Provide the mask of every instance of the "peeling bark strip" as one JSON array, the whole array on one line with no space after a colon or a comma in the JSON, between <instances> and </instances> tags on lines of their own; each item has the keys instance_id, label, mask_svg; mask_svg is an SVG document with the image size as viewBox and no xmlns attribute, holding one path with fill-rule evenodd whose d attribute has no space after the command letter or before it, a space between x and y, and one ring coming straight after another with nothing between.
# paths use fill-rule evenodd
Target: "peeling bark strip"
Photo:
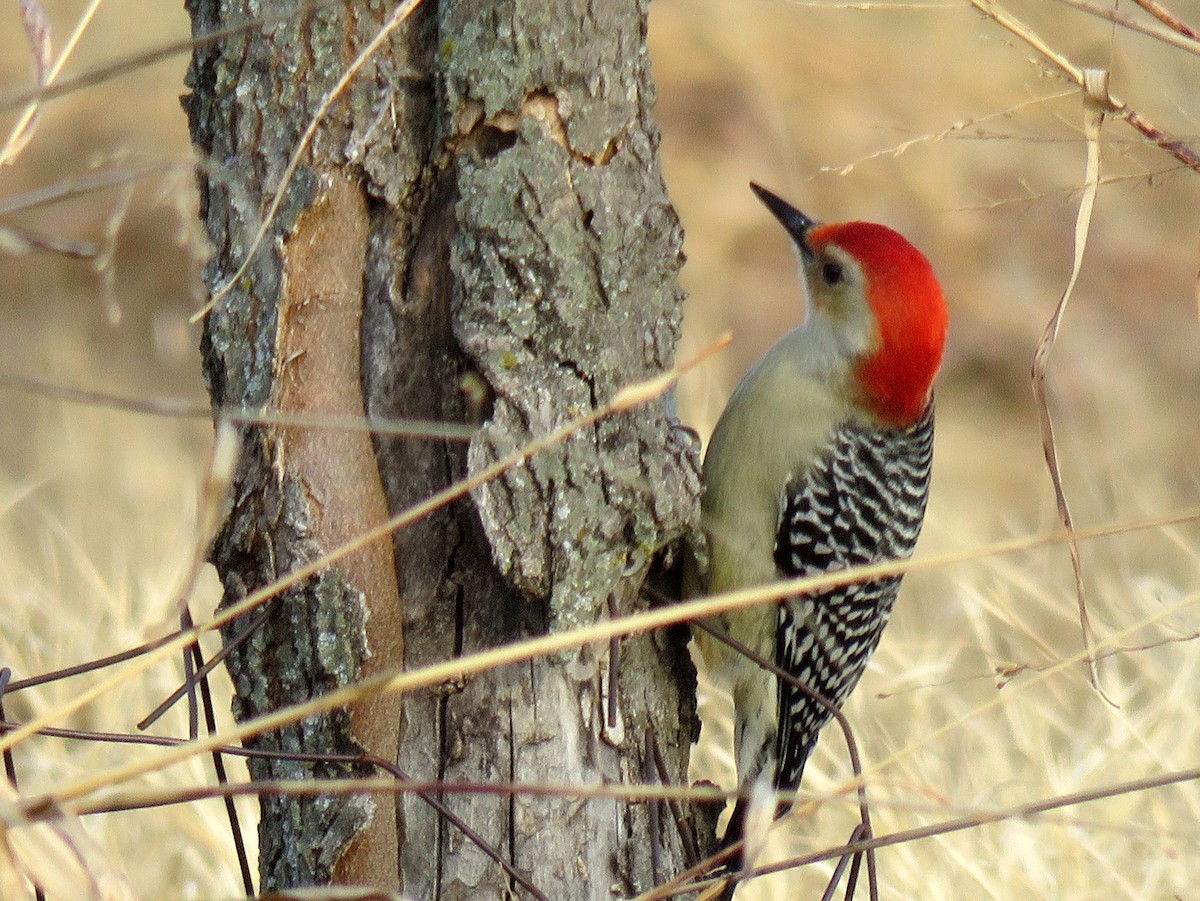
<instances>
[{"instance_id":1,"label":"peeling bark strip","mask_svg":"<svg viewBox=\"0 0 1200 901\"><path fill-rule=\"evenodd\" d=\"M339 171L320 176L317 199L298 218L286 240L274 365L275 408L281 412L337 416L364 416L359 365L364 269L368 232L367 205L356 180ZM368 432L286 428L273 433L275 465L295 479L306 493L312 538L323 551L343 545L387 519L388 509ZM363 677L403 665L402 617L390 542L370 546L345 558L338 566L339 576L363 597L368 658L360 667ZM391 797L371 801L373 816L335 867L335 880L398 889L396 817ZM356 742L376 756L396 760L401 706L398 696L385 695L355 704L350 711L350 731Z\"/></svg>"}]
</instances>

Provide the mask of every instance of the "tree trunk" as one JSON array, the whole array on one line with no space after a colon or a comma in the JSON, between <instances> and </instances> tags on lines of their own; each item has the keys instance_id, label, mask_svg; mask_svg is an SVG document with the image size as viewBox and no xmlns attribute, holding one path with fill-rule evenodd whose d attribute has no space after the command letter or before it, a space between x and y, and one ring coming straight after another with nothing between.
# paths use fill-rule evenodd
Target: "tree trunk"
<instances>
[{"instance_id":1,"label":"tree trunk","mask_svg":"<svg viewBox=\"0 0 1200 901\"><path fill-rule=\"evenodd\" d=\"M296 176L280 188L285 164L323 97L392 11L377 2L324 6L195 51L186 106L201 159L202 211L215 252L205 275L215 289L238 270L274 191L285 191L280 211L248 269L206 319L203 350L214 407L467 421L483 426L469 446L343 431L248 427L230 511L212 552L231 602L344 542L382 519L605 400L622 384L659 373L672 362L680 323L680 230L660 180L645 34L647 0L426 0L359 73L319 126ZM693 522L698 498L697 448L660 403L610 418L395 536L393 547L370 547L278 598L265 625L230 658L238 717L255 715L383 669L421 665L633 610L651 556ZM608 648L591 647L472 677L440 691L385 698L258 738L256 747L348 753L363 749L396 761L413 779L593 784L657 780L648 736L662 753L669 781L683 783L695 724L692 671L681 632L629 638L619 648L618 704L608 706ZM260 838L263 888L341 881L402 888L414 898L503 897L510 881L502 868L418 797L398 799L263 799ZM444 803L549 898L598 898L648 889L711 845L711 828L677 823L664 805L450 793ZM227 0L188 0L196 34L241 22L243 4ZM254 760L255 778L334 775L338 767Z\"/></svg>"}]
</instances>

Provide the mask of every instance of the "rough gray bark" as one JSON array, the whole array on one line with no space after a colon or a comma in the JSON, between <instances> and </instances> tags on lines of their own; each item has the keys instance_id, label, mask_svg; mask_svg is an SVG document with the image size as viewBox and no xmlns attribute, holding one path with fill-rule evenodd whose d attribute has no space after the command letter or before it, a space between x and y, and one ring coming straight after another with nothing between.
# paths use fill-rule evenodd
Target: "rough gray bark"
<instances>
[{"instance_id":1,"label":"rough gray bark","mask_svg":"<svg viewBox=\"0 0 1200 901\"><path fill-rule=\"evenodd\" d=\"M309 161L286 186L281 212L245 274L206 319L203 340L205 371L215 408L362 415L364 408L358 362L369 226L368 197L345 152L373 126L375 106L386 101L403 47L393 47L324 120L312 143ZM210 286L224 285L240 266L298 138L347 62L351 49L377 30L382 11L350 3L346 8L326 6L196 51L188 77L193 92L185 101L194 141L200 153L201 210L215 252L205 272ZM230 603L338 545L386 517L386 505L369 438L363 433L247 427L230 510L212 550ZM229 659L239 719L311 697L402 661L400 610L391 551L386 541L339 564L274 601L271 618ZM395 816L390 800L263 798L260 828L260 869L264 888L355 878L397 888ZM364 749L394 759L399 725L399 699L390 698L306 721L254 741L256 748L355 755ZM292 7L281 3L260 10L225 0L195 0L187 5L198 35ZM250 764L255 779L345 775L345 767L257 759Z\"/></svg>"},{"instance_id":2,"label":"rough gray bark","mask_svg":"<svg viewBox=\"0 0 1200 901\"><path fill-rule=\"evenodd\" d=\"M320 276L297 262L293 249L363 234L357 314L361 317L360 398L372 415L478 421L484 427L470 446L385 438L374 441L383 492L397 510L610 397L620 385L658 373L672 362L680 324L680 230L660 180L645 33L647 0L425 0L322 124L309 157L287 189L281 215L248 272L205 322L205 366L215 406L257 407L301 392L281 392L280 341L298 361L307 354L287 309L307 310L315 301L286 302L295 282ZM372 625L402 609L407 668L632 610L651 555L694 521L698 491L696 448L659 403L602 422L463 501L395 535L397 601L336 569L279 599L269 625L231 660L242 717L348 682L379 661ZM653 770L645 737L653 733L672 781L684 782L694 726L693 676L680 633L626 639L620 646L617 719L607 719L607 648L590 648L481 675L437 692L407 696L394 716L401 765L413 778L594 784L644 781ZM362 2L324 8L196 53L190 75L192 135L208 167L201 175L203 212L216 253L206 275L214 287L232 275L297 139L324 93L390 10ZM711 832L693 825L700 847L688 848L666 806L452 793L446 803L551 898L606 898L651 887L711 845ZM298 452L268 430L248 430L233 506L213 552L231 601L328 548L312 523L328 513L312 483L341 465L341 454L317 455L317 474L288 471ZM371 811L363 802L266 800L260 832L264 886L293 885L380 871L378 866L344 863ZM509 882L503 870L416 797L398 801L399 867L406 892L416 898L503 897ZM378 710L320 718L259 740L262 746L349 751L364 744L362 722L378 723ZM195 31L212 30L245 14L233 0L189 0ZM297 775L315 768L261 762L256 777ZM328 291L349 296L356 285L347 274Z\"/></svg>"}]
</instances>

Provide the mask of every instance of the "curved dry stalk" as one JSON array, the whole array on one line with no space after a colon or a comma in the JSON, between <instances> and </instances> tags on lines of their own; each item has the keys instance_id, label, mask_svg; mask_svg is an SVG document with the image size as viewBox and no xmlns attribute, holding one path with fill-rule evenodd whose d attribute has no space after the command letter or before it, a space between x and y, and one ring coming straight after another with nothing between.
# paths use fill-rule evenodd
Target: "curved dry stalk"
<instances>
[{"instance_id":1,"label":"curved dry stalk","mask_svg":"<svg viewBox=\"0 0 1200 901\"><path fill-rule=\"evenodd\" d=\"M1067 532L1076 592L1081 632L1092 685L1108 704L1116 706L1100 685L1094 654L1094 633L1089 619L1082 563L1070 507L1065 493L1045 387L1048 359L1059 331L1065 310L1079 276L1100 177L1100 132L1106 113L1121 118L1181 162L1200 170L1200 156L1181 142L1167 135L1110 93L1108 70L1078 67L1020 20L991 0L969 0L975 7L1031 46L1084 90L1084 128L1087 145L1085 181L1075 225L1072 271L1035 352L1031 378L1038 409L1044 455L1053 485L1059 517Z\"/></svg>"},{"instance_id":2,"label":"curved dry stalk","mask_svg":"<svg viewBox=\"0 0 1200 901\"><path fill-rule=\"evenodd\" d=\"M1069 537L1068 544L1075 583L1080 627L1091 684L1108 704L1117 706L1101 687L1094 652L1094 631L1090 621L1081 556L1069 503L1065 492L1045 384L1049 357L1060 330L1063 317L1080 275L1101 174L1100 134L1108 96L1108 74L1106 70L1089 69L1082 72L1087 92L1084 105L1084 126L1087 150L1085 182L1075 222L1072 268L1066 285L1045 328L1034 355L1031 376L1033 391L1038 409L1044 456L1053 486L1059 518Z\"/></svg>"}]
</instances>

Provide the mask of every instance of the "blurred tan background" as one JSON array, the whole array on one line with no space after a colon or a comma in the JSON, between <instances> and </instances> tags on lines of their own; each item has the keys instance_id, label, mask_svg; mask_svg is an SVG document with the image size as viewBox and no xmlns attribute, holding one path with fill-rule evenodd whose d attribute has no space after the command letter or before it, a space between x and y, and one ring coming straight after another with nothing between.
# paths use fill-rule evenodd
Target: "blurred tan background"
<instances>
[{"instance_id":1,"label":"blurred tan background","mask_svg":"<svg viewBox=\"0 0 1200 901\"><path fill-rule=\"evenodd\" d=\"M935 484L920 555L929 558L1057 528L1028 375L1034 347L1068 279L1086 155L1080 94L1012 36L962 2L839 6L768 0L653 0L651 31L666 179L687 233L687 353L732 328L734 347L680 387L682 416L706 434L735 381L755 357L803 316L803 299L786 237L745 186L759 180L819 219L873 218L901 230L934 261L952 308L952 335L940 384ZM1075 592L1064 546L940 567L909 577L893 624L850 710L869 770L878 833L1197 765L1200 748L1197 712L1200 529L1186 524L1082 544L1092 617L1100 639L1125 650L1100 662L1101 683L1119 709L1097 696L1080 664L1043 672L1080 651ZM98 390L205 400L193 325L199 251L186 126L178 102L187 58L180 56L46 104L30 147L0 175L0 202L102 169L164 163L164 170L135 184L4 217L2 223L112 252L104 266L43 253L0 256L0 369ZM0 661L23 677L143 641L168 612L193 555L195 505L209 439L209 427L49 401L0 389ZM1196 448L1200 379L1196 289L1200 178L1117 120L1103 128L1103 178L1081 276L1051 361L1050 390L1066 484L1079 526L1129 523L1198 505ZM884 898L1189 898L1200 875L1200 791L1189 783L883 850L878 857ZM1112 91L1163 129L1200 149L1200 58L1046 0L1006 3L1076 64L1112 68ZM218 808L192 807L90 820L145 897L225 897L239 887ZM182 3L102 2L63 75L71 76L189 34ZM41 741L17 757L24 786L45 785L132 752ZM127 730L179 680L165 667L103 699L74 724ZM846 838L853 823L848 803L835 799L781 827L771 854L824 847ZM0 93L29 87L33 70L16 3L0 9ZM819 745L805 788L834 793L849 773L841 740L831 734ZM819 897L831 868L821 865L756 888L755 897ZM697 758L697 773L729 779L716 701L713 730ZM9 713L24 717L78 690L70 683L9 700ZM60 47L86 3L46 2ZM199 765L161 777L174 783L209 779ZM1188 0L1174 10L1200 27L1200 3ZM1 140L16 119L11 108L0 113Z\"/></svg>"}]
</instances>

